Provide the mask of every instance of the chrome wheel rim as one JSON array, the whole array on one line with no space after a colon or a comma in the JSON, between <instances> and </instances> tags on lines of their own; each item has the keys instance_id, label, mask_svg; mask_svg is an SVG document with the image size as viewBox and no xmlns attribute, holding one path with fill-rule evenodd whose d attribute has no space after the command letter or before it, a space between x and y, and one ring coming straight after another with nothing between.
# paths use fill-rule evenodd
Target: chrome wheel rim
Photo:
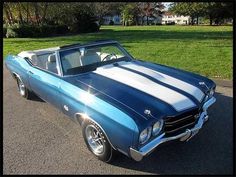
<instances>
[{"instance_id":1,"label":"chrome wheel rim","mask_svg":"<svg viewBox=\"0 0 236 177\"><path fill-rule=\"evenodd\" d=\"M21 80L19 78L18 80L18 88L21 95L24 96L25 94L25 86Z\"/></svg>"},{"instance_id":2,"label":"chrome wheel rim","mask_svg":"<svg viewBox=\"0 0 236 177\"><path fill-rule=\"evenodd\" d=\"M89 145L91 149L94 153L94 154L99 155L103 153L104 151L104 143L101 136L99 132L94 125L88 125L85 130L86 138Z\"/></svg>"}]
</instances>

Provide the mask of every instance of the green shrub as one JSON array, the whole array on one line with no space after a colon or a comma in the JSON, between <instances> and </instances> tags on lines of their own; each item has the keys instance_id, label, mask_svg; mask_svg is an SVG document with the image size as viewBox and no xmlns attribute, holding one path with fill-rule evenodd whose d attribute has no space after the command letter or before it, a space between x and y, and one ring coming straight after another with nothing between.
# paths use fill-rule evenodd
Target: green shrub
<instances>
[{"instance_id":1,"label":"green shrub","mask_svg":"<svg viewBox=\"0 0 236 177\"><path fill-rule=\"evenodd\" d=\"M37 33L38 37L42 37L52 35L50 34L54 34L55 31L52 25L44 25L46 24L38 26L39 32Z\"/></svg>"},{"instance_id":2,"label":"green shrub","mask_svg":"<svg viewBox=\"0 0 236 177\"><path fill-rule=\"evenodd\" d=\"M13 24L7 28L6 36L9 37L44 37L56 35L61 34L65 34L69 32L68 27L64 25L49 25L45 24L38 26L34 25L20 24Z\"/></svg>"},{"instance_id":3,"label":"green shrub","mask_svg":"<svg viewBox=\"0 0 236 177\"><path fill-rule=\"evenodd\" d=\"M3 28L3 37L6 37L7 29L7 27L4 23Z\"/></svg>"},{"instance_id":4,"label":"green shrub","mask_svg":"<svg viewBox=\"0 0 236 177\"><path fill-rule=\"evenodd\" d=\"M109 25L114 25L114 21L112 20L110 20Z\"/></svg>"},{"instance_id":5,"label":"green shrub","mask_svg":"<svg viewBox=\"0 0 236 177\"><path fill-rule=\"evenodd\" d=\"M38 35L40 32L39 28L37 26L29 25L19 25L15 30L18 35L18 37L38 37L37 33Z\"/></svg>"},{"instance_id":6,"label":"green shrub","mask_svg":"<svg viewBox=\"0 0 236 177\"><path fill-rule=\"evenodd\" d=\"M65 25L43 25L39 27L40 29L40 34L41 32L40 36L56 35L59 34L65 34L69 32L68 27Z\"/></svg>"},{"instance_id":7,"label":"green shrub","mask_svg":"<svg viewBox=\"0 0 236 177\"><path fill-rule=\"evenodd\" d=\"M18 24L14 24L10 26L8 26L7 31L6 37L10 38L11 37L34 37L37 32L35 28L36 27L34 27L31 25L24 25Z\"/></svg>"},{"instance_id":8,"label":"green shrub","mask_svg":"<svg viewBox=\"0 0 236 177\"><path fill-rule=\"evenodd\" d=\"M6 36L8 38L13 38L18 37L18 33L15 31L16 25L12 25L12 26L7 27Z\"/></svg>"},{"instance_id":9,"label":"green shrub","mask_svg":"<svg viewBox=\"0 0 236 177\"><path fill-rule=\"evenodd\" d=\"M69 32L69 30L67 26L65 25L57 25L55 28L55 33L58 34L64 34Z\"/></svg>"},{"instance_id":10,"label":"green shrub","mask_svg":"<svg viewBox=\"0 0 236 177\"><path fill-rule=\"evenodd\" d=\"M99 25L96 21L98 20L93 16L89 14L77 14L75 15L76 21L72 27L72 32L84 33L89 32L95 32L99 31L100 26Z\"/></svg>"}]
</instances>

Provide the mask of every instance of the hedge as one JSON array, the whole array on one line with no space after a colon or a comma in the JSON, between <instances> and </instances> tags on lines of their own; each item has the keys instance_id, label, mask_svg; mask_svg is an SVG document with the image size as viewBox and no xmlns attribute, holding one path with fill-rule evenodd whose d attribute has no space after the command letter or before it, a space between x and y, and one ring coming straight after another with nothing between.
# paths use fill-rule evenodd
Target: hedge
<instances>
[{"instance_id":1,"label":"hedge","mask_svg":"<svg viewBox=\"0 0 236 177\"><path fill-rule=\"evenodd\" d=\"M6 27L3 27L3 37L6 37L7 29Z\"/></svg>"},{"instance_id":2,"label":"hedge","mask_svg":"<svg viewBox=\"0 0 236 177\"><path fill-rule=\"evenodd\" d=\"M21 37L43 37L52 36L56 35L65 34L69 32L68 27L64 25L42 25L38 26L34 25L16 24L10 26L9 27L8 25L5 36L8 38ZM4 33L3 34L4 36Z\"/></svg>"}]
</instances>

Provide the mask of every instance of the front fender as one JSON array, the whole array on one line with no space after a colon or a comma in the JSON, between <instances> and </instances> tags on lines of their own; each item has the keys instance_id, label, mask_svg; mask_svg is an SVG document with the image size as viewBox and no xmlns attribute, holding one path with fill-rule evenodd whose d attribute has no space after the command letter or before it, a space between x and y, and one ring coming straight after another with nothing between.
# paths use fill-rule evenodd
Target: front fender
<instances>
[{"instance_id":1,"label":"front fender","mask_svg":"<svg viewBox=\"0 0 236 177\"><path fill-rule=\"evenodd\" d=\"M134 142L137 138L139 131L137 126L134 120L128 115L121 110L109 103L85 90L81 89L74 85L64 81L62 81L60 89L62 101L62 109L64 104L68 106L68 111L63 111L72 118L79 118L78 115L87 115L82 118L88 117L91 119L101 127L107 136L107 137L114 148L127 155L129 154L129 147L133 146Z\"/></svg>"},{"instance_id":2,"label":"front fender","mask_svg":"<svg viewBox=\"0 0 236 177\"><path fill-rule=\"evenodd\" d=\"M135 122L134 123L133 119L118 109L109 104L105 102L101 103L100 104L100 108L99 112L96 108L92 107L86 107L82 116L83 120L87 119L88 118L96 123L103 130L106 135L108 140L114 149L118 150L119 151L128 156L129 156L129 149L134 143L135 138L139 132ZM104 113L102 106L105 106L106 103L109 108L108 107ZM76 115L81 115L77 113Z\"/></svg>"}]
</instances>

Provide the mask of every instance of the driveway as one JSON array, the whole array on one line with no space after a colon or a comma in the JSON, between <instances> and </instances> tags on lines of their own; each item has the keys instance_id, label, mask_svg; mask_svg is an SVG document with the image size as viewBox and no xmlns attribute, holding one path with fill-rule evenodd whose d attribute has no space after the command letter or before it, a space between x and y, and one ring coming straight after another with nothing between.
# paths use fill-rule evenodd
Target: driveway
<instances>
[{"instance_id":1,"label":"driveway","mask_svg":"<svg viewBox=\"0 0 236 177\"><path fill-rule=\"evenodd\" d=\"M77 125L63 114L52 106L39 99L30 100L26 100L19 96L15 82L6 69L4 67L3 84L3 173L6 174L189 174L233 174L233 107L232 88L217 86L216 95L217 101L209 110L210 119L203 129L199 133L199 134L189 141L185 143L177 141L162 145L149 156L145 158L140 162L136 162L123 155L119 155L115 161L111 164L104 163L96 159L87 149L82 136L81 127Z\"/></svg>"}]
</instances>

